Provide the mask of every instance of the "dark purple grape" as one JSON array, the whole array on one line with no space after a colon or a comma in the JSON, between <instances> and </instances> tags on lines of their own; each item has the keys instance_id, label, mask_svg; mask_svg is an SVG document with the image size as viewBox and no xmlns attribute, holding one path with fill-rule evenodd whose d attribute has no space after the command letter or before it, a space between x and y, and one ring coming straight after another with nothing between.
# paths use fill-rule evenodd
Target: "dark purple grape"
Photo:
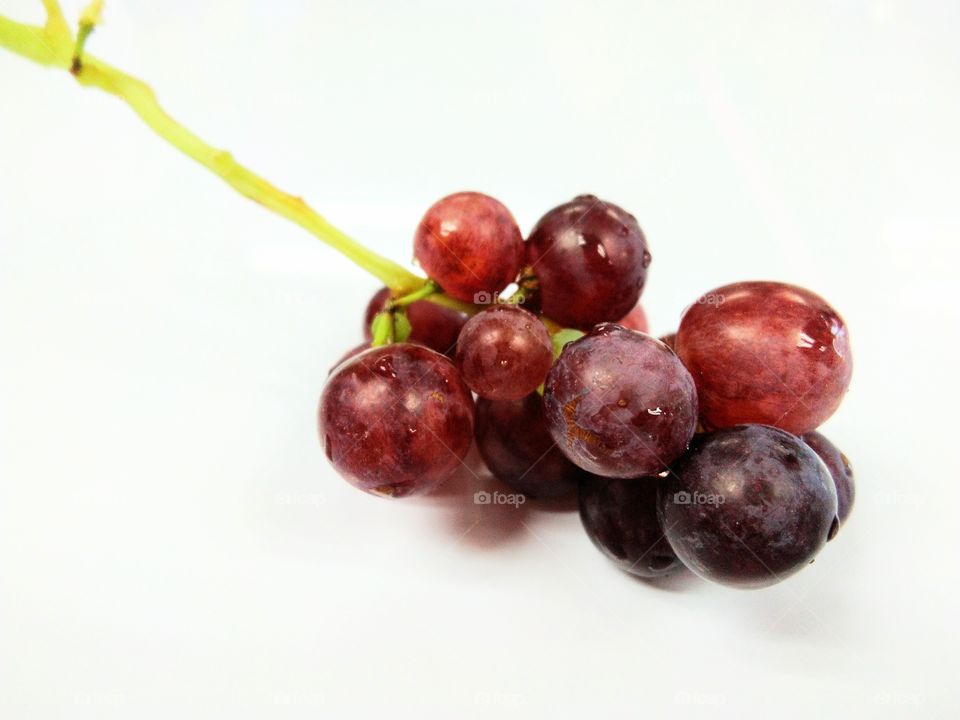
<instances>
[{"instance_id":1,"label":"dark purple grape","mask_svg":"<svg viewBox=\"0 0 960 720\"><path fill-rule=\"evenodd\" d=\"M669 543L684 564L703 578L736 587L762 587L781 581L810 563L838 527L836 491L828 470L816 453L798 438L778 428L760 425L744 425L697 436L690 450L676 463L660 489L659 510Z\"/></svg>"},{"instance_id":2,"label":"dark purple grape","mask_svg":"<svg viewBox=\"0 0 960 720\"><path fill-rule=\"evenodd\" d=\"M848 459L834 444L819 432L814 431L803 435L802 439L812 448L826 465L834 481L837 493L838 503L837 515L841 526L845 523L853 507L855 496L854 472Z\"/></svg>"},{"instance_id":3,"label":"dark purple grape","mask_svg":"<svg viewBox=\"0 0 960 720\"><path fill-rule=\"evenodd\" d=\"M491 298L517 279L523 264L524 248L522 236L515 220L506 207L492 197L477 192L461 192L443 198L428 209L417 229L414 240L414 256L430 277L438 283L448 295L466 302L491 303Z\"/></svg>"},{"instance_id":4,"label":"dark purple grape","mask_svg":"<svg viewBox=\"0 0 960 720\"><path fill-rule=\"evenodd\" d=\"M452 358L456 349L456 341L463 326L467 319L467 315L452 309L424 299L413 303L405 308L411 327L411 333L407 342L423 345ZM389 288L383 288L371 298L366 309L364 319L364 336L368 341L372 338L371 325L376 314L384 309L384 305L390 295Z\"/></svg>"},{"instance_id":5,"label":"dark purple grape","mask_svg":"<svg viewBox=\"0 0 960 720\"><path fill-rule=\"evenodd\" d=\"M457 345L456 363L466 384L481 397L497 400L513 400L525 397L542 384L552 363L552 346L549 334L543 324L535 315L514 305L498 304L487 308L468 320L460 334Z\"/></svg>"},{"instance_id":6,"label":"dark purple grape","mask_svg":"<svg viewBox=\"0 0 960 720\"><path fill-rule=\"evenodd\" d=\"M612 479L589 476L580 482L579 496L580 516L586 532L597 548L621 569L638 577L653 578L667 575L683 567L664 536L657 510L658 478Z\"/></svg>"},{"instance_id":7,"label":"dark purple grape","mask_svg":"<svg viewBox=\"0 0 960 720\"><path fill-rule=\"evenodd\" d=\"M617 324L632 330L649 334L649 327L648 320L642 306L639 302L631 311L617 322Z\"/></svg>"},{"instance_id":8,"label":"dark purple grape","mask_svg":"<svg viewBox=\"0 0 960 720\"><path fill-rule=\"evenodd\" d=\"M568 460L558 449L547 429L540 394L533 393L523 399L507 401L494 401L481 398L477 401L476 436L478 450L492 474L515 490L534 498L554 498L569 494L575 490L579 479L587 474Z\"/></svg>"},{"instance_id":9,"label":"dark purple grape","mask_svg":"<svg viewBox=\"0 0 960 720\"><path fill-rule=\"evenodd\" d=\"M541 218L533 230L526 245L526 259L539 283L539 301L544 314L562 326L587 330L599 322L619 320L634 308L642 291L650 259L645 238L635 218L619 207L590 195L583 195L553 209Z\"/></svg>"},{"instance_id":10,"label":"dark purple grape","mask_svg":"<svg viewBox=\"0 0 960 720\"><path fill-rule=\"evenodd\" d=\"M474 408L471 394L448 359L430 349L407 343L399 343L370 349L348 360L336 368L329 378L321 396L318 414L319 435L328 459L348 482L368 492L380 495L398 497L426 491L438 484L455 470L469 449L473 436Z\"/></svg>"},{"instance_id":11,"label":"dark purple grape","mask_svg":"<svg viewBox=\"0 0 960 720\"><path fill-rule=\"evenodd\" d=\"M607 477L630 478L652 476L667 468L686 448L695 431L697 420L697 396L692 378L675 354L658 340L611 323L600 324L585 336L566 345L547 377L544 395L544 406L549 429L557 444L568 458L591 473Z\"/></svg>"},{"instance_id":12,"label":"dark purple grape","mask_svg":"<svg viewBox=\"0 0 960 720\"><path fill-rule=\"evenodd\" d=\"M840 404L852 374L851 350L844 320L823 299L808 290L778 282L743 282L721 287L703 296L685 311L676 336L676 351L696 380L703 421L711 429L746 423L775 425L795 434L810 432L828 418Z\"/></svg>"}]
</instances>

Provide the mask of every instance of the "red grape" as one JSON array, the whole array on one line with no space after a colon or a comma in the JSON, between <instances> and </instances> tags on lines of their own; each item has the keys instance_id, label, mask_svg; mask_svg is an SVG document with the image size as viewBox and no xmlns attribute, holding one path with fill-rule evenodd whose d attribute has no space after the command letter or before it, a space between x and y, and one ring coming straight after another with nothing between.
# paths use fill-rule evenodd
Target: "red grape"
<instances>
[{"instance_id":1,"label":"red grape","mask_svg":"<svg viewBox=\"0 0 960 720\"><path fill-rule=\"evenodd\" d=\"M702 419L709 428L720 428L745 423L773 424L797 435L815 429L837 409L849 384L852 371L852 358L844 319L821 298L808 290L778 282L744 282L723 286L703 296L684 313L676 339L676 350L696 381Z\"/></svg>"},{"instance_id":2,"label":"red grape","mask_svg":"<svg viewBox=\"0 0 960 720\"><path fill-rule=\"evenodd\" d=\"M778 428L760 425L743 425L697 436L689 452L680 459L660 488L659 508L667 539L681 561L698 575L710 580L738 587L760 587L774 584L807 565L837 529L837 499L834 484L825 465L810 448L798 438Z\"/></svg>"},{"instance_id":3,"label":"red grape","mask_svg":"<svg viewBox=\"0 0 960 720\"><path fill-rule=\"evenodd\" d=\"M638 303L631 311L616 323L631 330L645 333L649 333L649 326L647 318L643 309L642 305Z\"/></svg>"},{"instance_id":4,"label":"red grape","mask_svg":"<svg viewBox=\"0 0 960 720\"><path fill-rule=\"evenodd\" d=\"M653 578L667 575L683 566L666 539L658 516L657 501L659 478L645 478L621 480L589 476L580 482L579 497L580 514L584 529L597 548L621 569L638 577Z\"/></svg>"},{"instance_id":5,"label":"red grape","mask_svg":"<svg viewBox=\"0 0 960 720\"><path fill-rule=\"evenodd\" d=\"M411 326L411 333L407 341L416 344L423 345L452 358L460 331L467 319L466 315L456 310L425 300L419 300L404 308ZM364 336L368 341L372 338L371 325L376 314L384 309L384 304L390 296L389 288L383 288L372 297L367 306L364 318Z\"/></svg>"},{"instance_id":6,"label":"red grape","mask_svg":"<svg viewBox=\"0 0 960 720\"><path fill-rule=\"evenodd\" d=\"M834 481L837 493L838 503L838 509L837 513L840 525L842 526L851 512L855 497L854 473L848 458L830 441L820 433L815 431L803 435L802 438L807 445L812 448L826 465Z\"/></svg>"},{"instance_id":7,"label":"red grape","mask_svg":"<svg viewBox=\"0 0 960 720\"><path fill-rule=\"evenodd\" d=\"M599 322L619 320L636 306L643 287L650 259L645 238L635 218L621 208L590 195L583 195L555 208L542 217L533 230L526 245L527 260L539 282L539 300L544 314L563 326L587 330Z\"/></svg>"},{"instance_id":8,"label":"red grape","mask_svg":"<svg viewBox=\"0 0 960 720\"><path fill-rule=\"evenodd\" d=\"M428 490L443 480L458 466L470 447L473 435L474 410L472 397L450 360L429 349L406 342L372 348L339 365L329 378L321 396L318 417L320 440L331 463L348 482L368 492L380 495L399 497Z\"/></svg>"},{"instance_id":9,"label":"red grape","mask_svg":"<svg viewBox=\"0 0 960 720\"><path fill-rule=\"evenodd\" d=\"M371 348L370 342L364 342L352 348L342 355L328 371L328 375L332 374L341 364L367 350Z\"/></svg>"},{"instance_id":10,"label":"red grape","mask_svg":"<svg viewBox=\"0 0 960 720\"><path fill-rule=\"evenodd\" d=\"M551 498L563 496L575 490L579 479L587 474L567 459L555 445L546 425L540 394L533 393L523 399L507 401L493 401L480 398L477 402L477 418L476 435L477 447L487 466L493 475L517 491L536 498Z\"/></svg>"},{"instance_id":11,"label":"red grape","mask_svg":"<svg viewBox=\"0 0 960 720\"><path fill-rule=\"evenodd\" d=\"M456 362L466 384L481 397L497 400L516 400L534 391L543 381L552 363L552 344L546 328L535 315L514 305L498 304L486 309L468 320L462 329L457 345Z\"/></svg>"},{"instance_id":12,"label":"red grape","mask_svg":"<svg viewBox=\"0 0 960 720\"><path fill-rule=\"evenodd\" d=\"M522 236L515 220L506 207L492 197L474 192L461 192L443 198L428 209L415 234L414 243L415 257L430 277L438 283L448 295L466 302L489 303L496 294L516 279L523 265L524 251Z\"/></svg>"},{"instance_id":13,"label":"red grape","mask_svg":"<svg viewBox=\"0 0 960 720\"><path fill-rule=\"evenodd\" d=\"M697 396L692 378L674 353L658 340L608 322L597 326L585 336L566 345L546 378L544 404L549 430L564 454L576 464L592 473L606 477L635 478L654 475L662 471L685 450L694 433L697 422Z\"/></svg>"}]
</instances>

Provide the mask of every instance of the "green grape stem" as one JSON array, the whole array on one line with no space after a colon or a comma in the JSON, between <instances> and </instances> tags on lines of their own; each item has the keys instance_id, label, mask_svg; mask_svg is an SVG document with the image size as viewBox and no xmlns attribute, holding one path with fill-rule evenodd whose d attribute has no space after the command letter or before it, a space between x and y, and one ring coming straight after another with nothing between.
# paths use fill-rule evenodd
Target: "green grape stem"
<instances>
[{"instance_id":1,"label":"green grape stem","mask_svg":"<svg viewBox=\"0 0 960 720\"><path fill-rule=\"evenodd\" d=\"M220 178L240 194L301 227L383 282L391 291L390 309L402 308L422 298L473 316L483 308L449 297L433 280L423 278L364 246L331 224L300 197L283 191L236 161L229 152L211 146L168 114L159 103L153 90L144 82L85 52L86 42L99 21L102 1L94 0L82 14L76 39L72 34L57 0L41 0L48 16L43 26L29 25L0 16L0 46L40 65L68 71L81 86L99 89L122 100L161 138ZM521 303L536 282L527 269L513 301ZM557 332L560 327L543 317L551 332Z\"/></svg>"},{"instance_id":2,"label":"green grape stem","mask_svg":"<svg viewBox=\"0 0 960 720\"><path fill-rule=\"evenodd\" d=\"M99 8L91 14L85 12L75 41L57 0L42 0L47 13L45 26L32 26L0 16L0 47L44 66L68 70L81 86L97 88L121 99L158 135L174 147L216 175L242 195L300 226L380 280L396 295L405 295L424 288L430 282L364 246L331 224L299 197L283 191L236 161L230 153L211 146L170 116L159 103L153 90L144 82L84 52L84 45L95 24ZM430 292L430 300L473 314L477 308L436 292Z\"/></svg>"}]
</instances>

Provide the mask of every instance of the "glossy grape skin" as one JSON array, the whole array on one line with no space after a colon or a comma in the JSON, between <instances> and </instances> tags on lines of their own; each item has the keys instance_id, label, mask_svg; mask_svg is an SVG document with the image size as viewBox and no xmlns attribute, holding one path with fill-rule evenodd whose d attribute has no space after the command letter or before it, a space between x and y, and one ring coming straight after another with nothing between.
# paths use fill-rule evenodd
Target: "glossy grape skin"
<instances>
[{"instance_id":1,"label":"glossy grape skin","mask_svg":"<svg viewBox=\"0 0 960 720\"><path fill-rule=\"evenodd\" d=\"M570 494L576 490L578 480L588 474L567 459L556 446L546 426L543 409L542 398L535 392L524 398L508 401L494 401L481 398L477 401L476 428L477 447L488 468L494 476L514 489L532 498L555 498Z\"/></svg>"},{"instance_id":2,"label":"glossy grape skin","mask_svg":"<svg viewBox=\"0 0 960 720\"><path fill-rule=\"evenodd\" d=\"M474 426L474 408L471 394L449 359L427 348L407 343L399 343L370 349L344 362L330 375L321 396L318 414L319 437L328 459L346 480L357 487L373 494L398 497L427 491L442 481L457 468L471 445Z\"/></svg>"},{"instance_id":3,"label":"glossy grape skin","mask_svg":"<svg viewBox=\"0 0 960 720\"><path fill-rule=\"evenodd\" d=\"M645 333L649 333L649 327L648 320L641 304L638 303L631 311L616 323L631 330Z\"/></svg>"},{"instance_id":4,"label":"glossy grape skin","mask_svg":"<svg viewBox=\"0 0 960 720\"><path fill-rule=\"evenodd\" d=\"M330 368L328 372L328 376L342 364L348 360L371 348L370 342L365 342L355 346L342 355Z\"/></svg>"},{"instance_id":5,"label":"glossy grape skin","mask_svg":"<svg viewBox=\"0 0 960 720\"><path fill-rule=\"evenodd\" d=\"M515 400L526 396L542 384L552 363L552 346L549 334L543 324L535 315L514 305L498 304L487 308L468 320L464 326L457 343L456 363L466 384L479 396L496 400Z\"/></svg>"},{"instance_id":6,"label":"glossy grape skin","mask_svg":"<svg viewBox=\"0 0 960 720\"><path fill-rule=\"evenodd\" d=\"M813 430L833 414L846 392L852 373L852 359L845 321L821 298L808 290L778 282L742 282L718 288L691 305L684 314L676 337L676 351L697 382L702 420L709 428L721 428L746 423L770 424L799 435Z\"/></svg>"},{"instance_id":7,"label":"glossy grape skin","mask_svg":"<svg viewBox=\"0 0 960 720\"><path fill-rule=\"evenodd\" d=\"M813 450L796 437L780 429L761 425L745 425L697 436L688 453L681 458L660 487L659 510L668 541L683 564L705 579L737 587L751 588L772 585L808 565L838 527L836 491L828 470Z\"/></svg>"},{"instance_id":8,"label":"glossy grape skin","mask_svg":"<svg viewBox=\"0 0 960 720\"><path fill-rule=\"evenodd\" d=\"M539 301L544 314L562 326L586 330L601 322L619 320L635 307L644 284L650 259L645 238L635 218L621 208L590 195L583 195L555 208L542 217L533 230L526 244L526 260L539 282Z\"/></svg>"},{"instance_id":9,"label":"glossy grape skin","mask_svg":"<svg viewBox=\"0 0 960 720\"><path fill-rule=\"evenodd\" d=\"M634 478L656 475L671 464L687 447L697 425L697 396L692 378L674 353L657 339L606 322L597 326L587 335L566 345L547 377L544 395L544 407L550 433L568 459L591 473L607 477Z\"/></svg>"},{"instance_id":10,"label":"glossy grape skin","mask_svg":"<svg viewBox=\"0 0 960 720\"><path fill-rule=\"evenodd\" d=\"M522 236L515 220L506 207L492 197L477 192L461 192L443 198L429 208L418 226L414 239L414 253L417 260L430 277L438 283L448 295L466 302L489 303L495 294L517 279L523 264L524 248Z\"/></svg>"},{"instance_id":11,"label":"glossy grape skin","mask_svg":"<svg viewBox=\"0 0 960 720\"><path fill-rule=\"evenodd\" d=\"M579 489L579 509L583 526L594 545L619 568L638 577L649 578L662 577L680 569L682 565L666 539L658 516L657 503L659 478L612 479L589 476L581 481Z\"/></svg>"},{"instance_id":12,"label":"glossy grape skin","mask_svg":"<svg viewBox=\"0 0 960 720\"><path fill-rule=\"evenodd\" d=\"M452 358L455 352L457 339L463 326L468 319L466 315L453 309L425 300L419 300L404 308L411 326L411 333L407 341L416 344L423 345ZM383 310L390 293L389 288L381 288L369 301L364 317L364 336L368 341L372 338L371 325L377 313Z\"/></svg>"},{"instance_id":13,"label":"glossy grape skin","mask_svg":"<svg viewBox=\"0 0 960 720\"><path fill-rule=\"evenodd\" d=\"M829 440L819 432L811 432L802 436L802 440L817 454L827 467L834 481L838 500L838 517L841 528L849 516L855 500L855 485L853 469L847 457Z\"/></svg>"}]
</instances>

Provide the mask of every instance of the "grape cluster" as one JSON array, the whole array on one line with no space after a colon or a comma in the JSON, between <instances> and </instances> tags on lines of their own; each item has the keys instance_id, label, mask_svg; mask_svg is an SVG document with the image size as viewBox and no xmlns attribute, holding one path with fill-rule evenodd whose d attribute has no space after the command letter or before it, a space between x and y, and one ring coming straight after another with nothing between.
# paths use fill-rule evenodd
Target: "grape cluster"
<instances>
[{"instance_id":1,"label":"grape cluster","mask_svg":"<svg viewBox=\"0 0 960 720\"><path fill-rule=\"evenodd\" d=\"M384 288L373 296L364 315L365 343L349 351L330 373L318 408L320 439L330 463L352 484L374 494L397 497L430 491L457 469L474 441L490 473L517 492L536 499L578 495L581 520L591 541L623 571L654 579L685 567L704 578L735 587L761 587L780 581L809 564L849 516L854 497L853 473L845 456L815 429L837 410L851 379L852 361L845 321L820 296L781 282L741 282L719 287L695 300L683 314L676 333L657 339L649 335L646 316L639 302L652 256L637 220L620 207L586 194L546 212L525 241L511 213L497 199L466 191L443 198L428 210L414 234L414 254L431 279L422 292L404 296ZM499 295L513 282L520 288L507 299Z\"/></svg>"}]
</instances>

